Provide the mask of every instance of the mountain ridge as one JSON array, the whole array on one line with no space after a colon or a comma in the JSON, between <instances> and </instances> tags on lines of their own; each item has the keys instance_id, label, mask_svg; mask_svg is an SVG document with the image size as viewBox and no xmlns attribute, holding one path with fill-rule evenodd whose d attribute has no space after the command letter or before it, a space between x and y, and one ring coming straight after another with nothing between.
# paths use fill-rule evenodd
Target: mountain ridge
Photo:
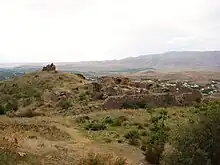
<instances>
[{"instance_id":1,"label":"mountain ridge","mask_svg":"<svg viewBox=\"0 0 220 165\"><path fill-rule=\"evenodd\" d=\"M220 67L220 51L172 51L159 54L155 54L143 55L135 57L129 57L118 60L93 61L71 62L61 62L55 63L59 70L80 71L87 72L91 71L94 72L113 71L131 69L152 68L156 71L160 72L163 71L167 72L176 70L177 71L184 71L195 70L202 71L200 70L213 71L218 71ZM25 64L14 67L13 69L17 70L28 69L39 69L46 63L23 63ZM1 63L0 66L1 68Z\"/></svg>"}]
</instances>

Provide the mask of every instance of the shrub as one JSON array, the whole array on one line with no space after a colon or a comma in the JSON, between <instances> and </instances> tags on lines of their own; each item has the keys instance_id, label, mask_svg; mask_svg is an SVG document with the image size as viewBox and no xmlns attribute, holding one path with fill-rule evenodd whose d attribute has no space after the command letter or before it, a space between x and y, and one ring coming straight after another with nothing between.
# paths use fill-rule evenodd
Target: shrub
<instances>
[{"instance_id":1,"label":"shrub","mask_svg":"<svg viewBox=\"0 0 220 165\"><path fill-rule=\"evenodd\" d=\"M18 109L18 102L15 100L11 100L13 101L8 101L5 107L5 108L7 111L16 110Z\"/></svg>"},{"instance_id":2,"label":"shrub","mask_svg":"<svg viewBox=\"0 0 220 165\"><path fill-rule=\"evenodd\" d=\"M145 130L141 130L139 134L141 135L139 136L147 136L147 131Z\"/></svg>"},{"instance_id":3,"label":"shrub","mask_svg":"<svg viewBox=\"0 0 220 165\"><path fill-rule=\"evenodd\" d=\"M159 164L160 160L160 158L164 150L165 143L169 140L168 139L170 129L166 126L165 126L164 122L168 117L168 115L166 111L163 110L158 113L157 113L153 116L152 114L151 118L151 122L152 124L150 127L150 132L147 139L146 140L147 145L146 150L144 153L145 158L149 163L154 164Z\"/></svg>"},{"instance_id":4,"label":"shrub","mask_svg":"<svg viewBox=\"0 0 220 165\"><path fill-rule=\"evenodd\" d=\"M23 101L23 106L25 107L31 104L32 102L31 98L25 98Z\"/></svg>"},{"instance_id":5,"label":"shrub","mask_svg":"<svg viewBox=\"0 0 220 165\"><path fill-rule=\"evenodd\" d=\"M85 116L81 116L77 117L75 121L78 123L85 123L85 122L90 120L90 117L86 115Z\"/></svg>"},{"instance_id":6,"label":"shrub","mask_svg":"<svg viewBox=\"0 0 220 165\"><path fill-rule=\"evenodd\" d=\"M4 106L0 105L0 115L2 115L6 113L6 110Z\"/></svg>"},{"instance_id":7,"label":"shrub","mask_svg":"<svg viewBox=\"0 0 220 165\"><path fill-rule=\"evenodd\" d=\"M160 163L166 165L166 164L173 165L177 164L186 165L192 165L196 164L203 165L220 165L220 156L219 158L220 150L220 110L220 102L214 102L209 104L202 104L196 107L199 113L199 120L191 124L183 126L181 129L174 132L170 143L175 149L171 152L166 153Z\"/></svg>"},{"instance_id":8,"label":"shrub","mask_svg":"<svg viewBox=\"0 0 220 165\"><path fill-rule=\"evenodd\" d=\"M115 157L111 154L104 154L100 155L102 154L89 153L86 157L80 158L76 164L77 165L128 165L127 161L125 160L127 159L121 158L113 158Z\"/></svg>"},{"instance_id":9,"label":"shrub","mask_svg":"<svg viewBox=\"0 0 220 165\"><path fill-rule=\"evenodd\" d=\"M96 131L105 130L107 128L105 124L101 122L97 121L92 121L94 122L90 122L85 125L85 129L87 130Z\"/></svg>"},{"instance_id":10,"label":"shrub","mask_svg":"<svg viewBox=\"0 0 220 165\"><path fill-rule=\"evenodd\" d=\"M128 143L131 145L137 145L138 143L138 141L140 138L139 132L136 130L129 130L129 131L125 133L124 137L127 139L128 139Z\"/></svg>"},{"instance_id":11,"label":"shrub","mask_svg":"<svg viewBox=\"0 0 220 165\"><path fill-rule=\"evenodd\" d=\"M127 117L123 116L118 116L120 117L116 117L111 125L114 126L120 126L124 123L123 122L127 121Z\"/></svg>"},{"instance_id":12,"label":"shrub","mask_svg":"<svg viewBox=\"0 0 220 165\"><path fill-rule=\"evenodd\" d=\"M71 107L72 107L72 102L71 101L67 99L68 100L63 100L59 103L62 108L63 109L67 109Z\"/></svg>"},{"instance_id":13,"label":"shrub","mask_svg":"<svg viewBox=\"0 0 220 165\"><path fill-rule=\"evenodd\" d=\"M106 116L103 120L103 123L110 124L114 123L114 119L110 116Z\"/></svg>"}]
</instances>

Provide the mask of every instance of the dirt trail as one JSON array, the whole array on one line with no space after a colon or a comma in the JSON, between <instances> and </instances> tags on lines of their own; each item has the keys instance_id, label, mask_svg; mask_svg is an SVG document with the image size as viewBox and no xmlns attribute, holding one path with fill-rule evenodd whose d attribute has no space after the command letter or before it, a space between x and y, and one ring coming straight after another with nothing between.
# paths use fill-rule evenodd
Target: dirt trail
<instances>
[{"instance_id":1,"label":"dirt trail","mask_svg":"<svg viewBox=\"0 0 220 165\"><path fill-rule=\"evenodd\" d=\"M60 164L67 165L71 164L70 162L91 151L100 152L114 152L118 156L123 156L131 159L136 162L136 158L139 155L135 153L130 153L125 146L106 144L101 144L86 137L78 130L76 125L68 119L63 117L46 117L24 118L11 118L4 116L0 116L0 153L1 151L1 146L4 149L11 149L11 146L13 146L13 151L16 151L18 153L24 153L29 155L33 155L34 158L38 158L40 162L40 165L49 164L54 165L59 163ZM8 146L3 143L7 142Z\"/></svg>"}]
</instances>

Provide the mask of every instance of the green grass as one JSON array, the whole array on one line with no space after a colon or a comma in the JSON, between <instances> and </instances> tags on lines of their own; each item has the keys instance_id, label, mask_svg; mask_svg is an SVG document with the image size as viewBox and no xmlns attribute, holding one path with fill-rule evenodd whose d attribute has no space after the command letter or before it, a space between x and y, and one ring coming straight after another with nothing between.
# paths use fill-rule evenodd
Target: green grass
<instances>
[{"instance_id":1,"label":"green grass","mask_svg":"<svg viewBox=\"0 0 220 165\"><path fill-rule=\"evenodd\" d=\"M150 111L140 110L123 110L107 112L98 112L90 114L85 117L80 117L76 118L76 123L80 126L82 130L88 137L101 142L105 143L106 139L111 139L106 141L117 142L123 142L129 143L129 140L124 137L126 133L131 130L135 130L139 134L140 138L137 139L137 146L141 147L142 139L149 137L150 132L157 127L153 128L153 120L155 123L158 117L160 119L164 117L160 115L166 113L167 117L164 120L164 124L171 129L188 122L190 118L194 118L195 114L191 108L162 108L156 109ZM105 129L101 129L98 131L88 131L84 128L87 124L93 121L97 121L94 123L99 123L100 127L104 125ZM161 134L162 132L159 131L155 138Z\"/></svg>"},{"instance_id":2,"label":"green grass","mask_svg":"<svg viewBox=\"0 0 220 165\"><path fill-rule=\"evenodd\" d=\"M91 113L86 116L76 118L76 122L85 135L86 136L100 143L110 143L113 145L117 145L117 143L124 143L124 145L129 145L136 148L141 151L142 150L143 154L148 162L154 163L158 163L164 151L165 146L169 140L171 135L177 130L184 125L190 123L194 123L198 118L198 109L195 107L172 107L167 108L160 108L148 110L138 109L117 110L113 111ZM101 128L104 126L104 129L85 129L85 126L89 123L98 123Z\"/></svg>"}]
</instances>

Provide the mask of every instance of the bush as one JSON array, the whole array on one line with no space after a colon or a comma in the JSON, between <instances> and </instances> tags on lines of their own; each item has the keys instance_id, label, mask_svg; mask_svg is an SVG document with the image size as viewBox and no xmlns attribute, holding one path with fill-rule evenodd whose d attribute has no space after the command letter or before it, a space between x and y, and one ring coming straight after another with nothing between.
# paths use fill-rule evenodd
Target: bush
<instances>
[{"instance_id":1,"label":"bush","mask_svg":"<svg viewBox=\"0 0 220 165\"><path fill-rule=\"evenodd\" d=\"M91 122L90 122L85 125L85 129L87 130L96 131L105 130L107 128L105 124L101 122L97 121L93 121Z\"/></svg>"},{"instance_id":2,"label":"bush","mask_svg":"<svg viewBox=\"0 0 220 165\"><path fill-rule=\"evenodd\" d=\"M196 164L203 165L219 165L220 163L220 118L220 103L218 102L207 104L202 104L196 107L199 113L199 120L191 124L183 126L181 129L174 132L170 143L175 149L171 152L166 153L160 163L166 165L166 164L173 165L179 164L184 165L192 165Z\"/></svg>"},{"instance_id":3,"label":"bush","mask_svg":"<svg viewBox=\"0 0 220 165\"><path fill-rule=\"evenodd\" d=\"M0 115L2 115L6 113L6 110L4 106L0 105Z\"/></svg>"},{"instance_id":4,"label":"bush","mask_svg":"<svg viewBox=\"0 0 220 165\"><path fill-rule=\"evenodd\" d=\"M141 130L139 134L141 135L139 136L147 136L148 134L146 130Z\"/></svg>"},{"instance_id":5,"label":"bush","mask_svg":"<svg viewBox=\"0 0 220 165\"><path fill-rule=\"evenodd\" d=\"M23 107L25 107L31 104L32 102L31 98L25 98L23 101Z\"/></svg>"},{"instance_id":6,"label":"bush","mask_svg":"<svg viewBox=\"0 0 220 165\"><path fill-rule=\"evenodd\" d=\"M124 123L123 122L127 121L127 117L123 116L119 116L119 117L114 118L114 120L112 124L110 125L113 126L120 126Z\"/></svg>"},{"instance_id":7,"label":"bush","mask_svg":"<svg viewBox=\"0 0 220 165\"><path fill-rule=\"evenodd\" d=\"M128 165L127 161L125 160L127 159L121 158L113 158L115 157L111 154L104 154L100 155L102 154L89 153L86 157L80 158L76 164L77 165Z\"/></svg>"},{"instance_id":8,"label":"bush","mask_svg":"<svg viewBox=\"0 0 220 165\"><path fill-rule=\"evenodd\" d=\"M103 120L103 123L108 124L113 124L114 123L114 119L110 116L106 116Z\"/></svg>"},{"instance_id":9,"label":"bush","mask_svg":"<svg viewBox=\"0 0 220 165\"><path fill-rule=\"evenodd\" d=\"M169 133L170 129L166 126L165 125L164 121L168 118L168 113L164 110L163 110L158 113L157 113L153 116L151 116L151 121L152 125L150 127L150 132L147 139L146 140L147 145L146 150L144 153L145 158L149 163L154 164L159 164L160 160L160 158L164 150L164 147L167 141L168 141Z\"/></svg>"},{"instance_id":10,"label":"bush","mask_svg":"<svg viewBox=\"0 0 220 165\"><path fill-rule=\"evenodd\" d=\"M8 101L5 107L5 108L7 111L16 110L18 109L18 104L16 100L11 100L13 101Z\"/></svg>"},{"instance_id":11,"label":"bush","mask_svg":"<svg viewBox=\"0 0 220 165\"><path fill-rule=\"evenodd\" d=\"M128 143L131 145L138 145L138 141L140 138L139 132L136 130L129 130L129 131L125 133L124 137L127 139L128 139Z\"/></svg>"},{"instance_id":12,"label":"bush","mask_svg":"<svg viewBox=\"0 0 220 165\"><path fill-rule=\"evenodd\" d=\"M63 108L61 109L67 109L73 106L72 102L69 100L63 100L60 102L60 106Z\"/></svg>"},{"instance_id":13,"label":"bush","mask_svg":"<svg viewBox=\"0 0 220 165\"><path fill-rule=\"evenodd\" d=\"M90 117L88 116L79 116L81 117L77 117L75 121L78 123L85 123L85 122L90 120Z\"/></svg>"}]
</instances>

